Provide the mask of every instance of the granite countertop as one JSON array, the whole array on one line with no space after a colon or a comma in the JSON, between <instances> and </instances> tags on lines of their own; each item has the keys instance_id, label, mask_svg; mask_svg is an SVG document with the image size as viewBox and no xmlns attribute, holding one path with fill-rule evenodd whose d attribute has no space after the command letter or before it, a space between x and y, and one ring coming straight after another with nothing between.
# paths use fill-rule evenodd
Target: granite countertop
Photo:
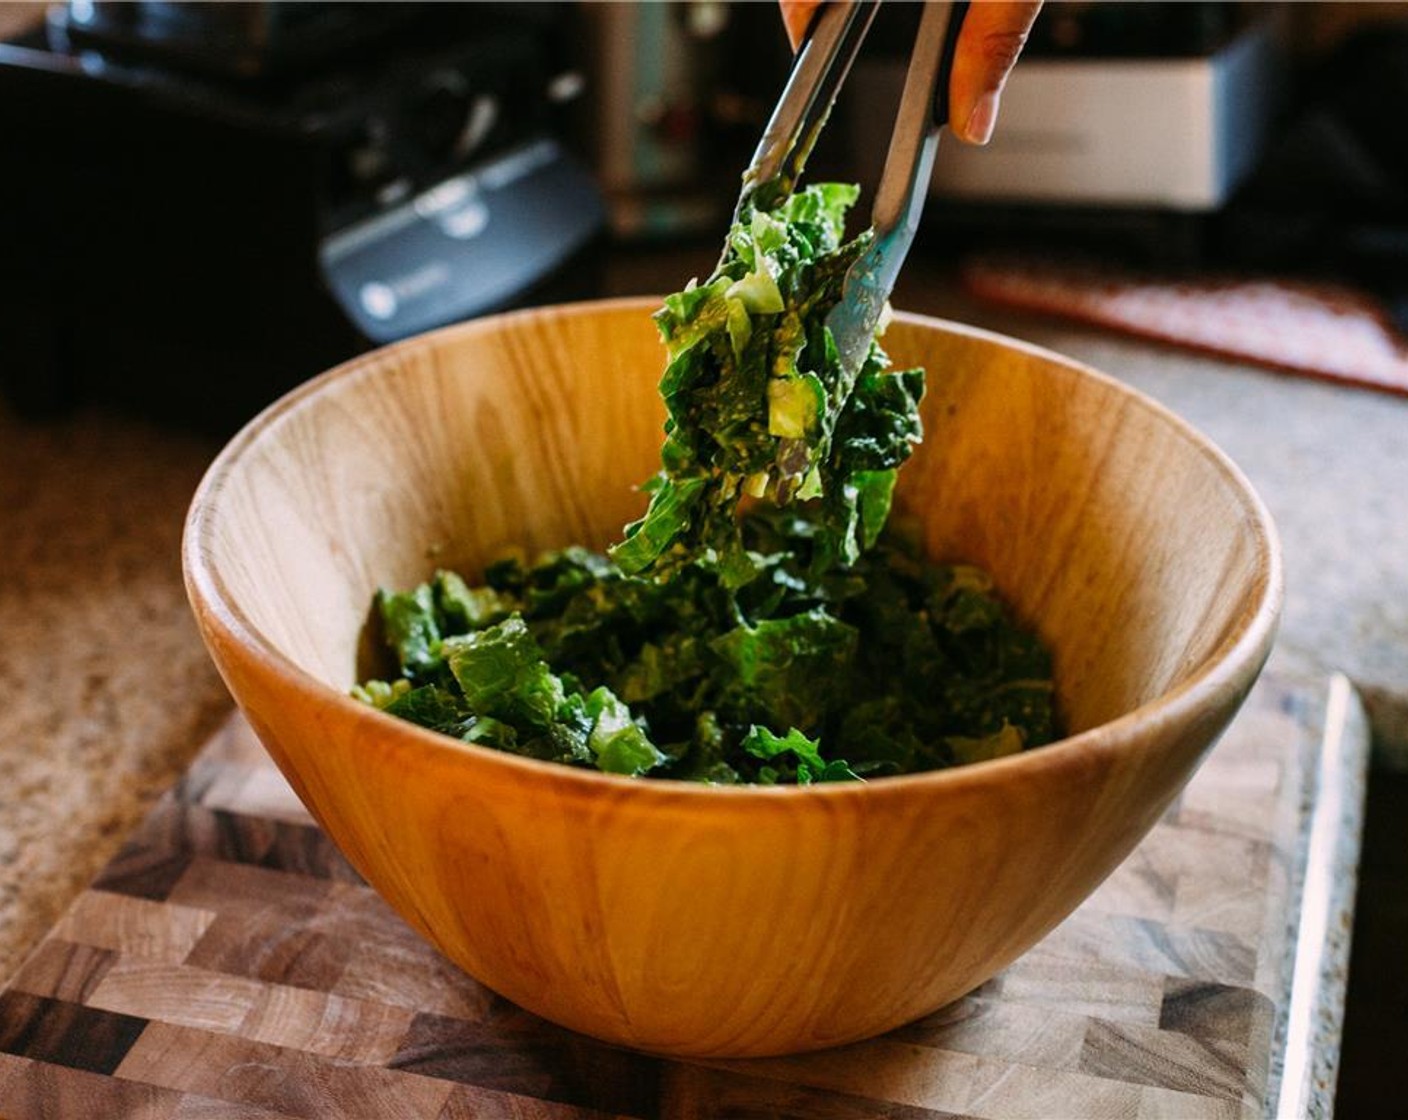
<instances>
[{"instance_id":1,"label":"granite countertop","mask_svg":"<svg viewBox=\"0 0 1408 1120\"><path fill-rule=\"evenodd\" d=\"M179 539L186 506L216 444L129 421L87 414L42 424L20 422L0 406L0 694L0 914L0 973L7 975L140 820L149 805L185 767L195 749L227 712L231 703L198 638L184 597L179 560Z\"/></svg>"},{"instance_id":2,"label":"granite countertop","mask_svg":"<svg viewBox=\"0 0 1408 1120\"><path fill-rule=\"evenodd\" d=\"M0 976L8 976L77 892L92 878L229 710L229 701L202 648L185 601L179 563L179 538L187 502L218 445L212 440L89 412L44 423L21 420L0 407L0 538L4 543L0 604L0 790ZM911 266L896 305L996 329L1084 360L1161 400L1215 440L1246 471L1279 524L1286 557L1288 601L1272 669L1315 678L1342 669L1364 693L1385 755L1408 759L1408 567L1401 563L1408 537L1408 400L1291 377L1044 318L1000 312L966 300L939 270ZM653 290L682 272L675 257L666 276L645 267L625 270L615 281L616 292Z\"/></svg>"}]
</instances>

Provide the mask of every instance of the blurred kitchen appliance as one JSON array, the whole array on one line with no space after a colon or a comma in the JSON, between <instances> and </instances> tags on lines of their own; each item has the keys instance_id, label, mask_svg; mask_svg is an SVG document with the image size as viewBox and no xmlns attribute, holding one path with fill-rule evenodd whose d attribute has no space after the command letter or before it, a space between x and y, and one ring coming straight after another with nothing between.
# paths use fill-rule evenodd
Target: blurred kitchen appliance
<instances>
[{"instance_id":1,"label":"blurred kitchen appliance","mask_svg":"<svg viewBox=\"0 0 1408 1120\"><path fill-rule=\"evenodd\" d=\"M1206 267L1218 254L1218 226L1239 187L1258 167L1285 98L1287 63L1282 30L1285 14L1275 5L1223 2L1133 3L1116 0L1047 0L1004 92L997 130L986 148L950 145L937 166L918 247L951 257L997 249L1086 254L1147 267L1182 269ZM849 117L854 171L863 184L874 179L879 158L865 124L897 94L908 47L901 5L895 5L884 38L858 60L849 83L854 100Z\"/></svg>"},{"instance_id":2,"label":"blurred kitchen appliance","mask_svg":"<svg viewBox=\"0 0 1408 1120\"><path fill-rule=\"evenodd\" d=\"M1143 207L1188 212L1215 211L1253 169L1269 127L1279 82L1279 53L1274 19L1240 20L1234 4L1051 3L1043 9L1028 46L1003 92L999 125L985 149L953 144L937 164L931 193L965 201L1050 206ZM852 82L868 103L886 104L897 95L904 69L894 60L860 58ZM872 116L862 108L853 115L857 156L875 155L865 124Z\"/></svg>"},{"instance_id":3,"label":"blurred kitchen appliance","mask_svg":"<svg viewBox=\"0 0 1408 1120\"><path fill-rule=\"evenodd\" d=\"M0 46L0 152L11 173L0 177L0 230L7 265L0 273L0 386L20 406L57 406L89 398L207 427L228 428L304 378L369 346L477 314L533 301L587 296L596 290L590 247L604 226L604 207L593 177L570 149L571 115L583 81L575 59L575 6L569 4L191 3L76 1L52 8L46 29Z\"/></svg>"},{"instance_id":4,"label":"blurred kitchen appliance","mask_svg":"<svg viewBox=\"0 0 1408 1120\"><path fill-rule=\"evenodd\" d=\"M1209 55L1185 58L1075 60L1035 58L1014 72L1002 101L1002 125L985 152L962 148L943 162L934 180L935 193L964 197L1101 205L1147 205L1202 212L1218 208L1254 167L1270 117L1274 45L1268 26L1252 26Z\"/></svg>"},{"instance_id":5,"label":"blurred kitchen appliance","mask_svg":"<svg viewBox=\"0 0 1408 1120\"><path fill-rule=\"evenodd\" d=\"M623 242L695 235L717 240L726 225L739 189L739 178L788 74L790 57L782 22L772 5L721 0L676 0L670 3L595 2L581 5L592 94L584 122L606 197L612 234Z\"/></svg>"},{"instance_id":6,"label":"blurred kitchen appliance","mask_svg":"<svg viewBox=\"0 0 1408 1120\"><path fill-rule=\"evenodd\" d=\"M714 220L718 207L698 185L704 166L705 91L700 80L709 45L728 13L725 5L603 3L584 8L592 46L594 85L598 94L593 103L596 164L607 194L611 227L619 236L670 235Z\"/></svg>"}]
</instances>

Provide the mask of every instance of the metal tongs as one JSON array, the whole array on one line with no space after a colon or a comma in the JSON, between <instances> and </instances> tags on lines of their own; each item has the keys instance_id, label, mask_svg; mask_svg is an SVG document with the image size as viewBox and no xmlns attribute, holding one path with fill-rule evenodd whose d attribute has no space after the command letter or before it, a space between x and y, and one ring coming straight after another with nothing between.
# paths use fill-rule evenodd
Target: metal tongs
<instances>
[{"instance_id":1,"label":"metal tongs","mask_svg":"<svg viewBox=\"0 0 1408 1120\"><path fill-rule=\"evenodd\" d=\"M924 6L886 160L872 210L873 240L852 265L844 278L842 298L826 318L847 375L854 377L865 360L886 303L917 230L936 155L940 130L948 121L948 88L955 43L968 3L931 0ZM746 207L770 211L790 196L875 15L879 0L830 0L819 9L798 52L787 83L743 179L743 190L734 216L737 222Z\"/></svg>"}]
</instances>

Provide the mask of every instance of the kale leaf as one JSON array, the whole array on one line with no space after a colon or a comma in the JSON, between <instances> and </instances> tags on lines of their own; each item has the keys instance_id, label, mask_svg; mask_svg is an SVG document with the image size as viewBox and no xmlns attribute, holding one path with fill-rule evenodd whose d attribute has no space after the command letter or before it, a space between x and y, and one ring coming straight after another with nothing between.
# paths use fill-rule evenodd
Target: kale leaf
<instances>
[{"instance_id":1,"label":"kale leaf","mask_svg":"<svg viewBox=\"0 0 1408 1120\"><path fill-rule=\"evenodd\" d=\"M378 595L383 637L399 677L360 684L353 693L387 712L468 742L532 757L622 774L718 782L804 783L871 778L992 758L1050 741L1057 733L1049 657L1038 639L1015 623L984 573L972 567L931 565L892 527L851 568L816 568L828 534L813 506L758 507L739 522L743 554L756 558L757 575L745 585L731 588L715 565L683 565L669 580L627 575L606 557L576 547L547 553L530 563L517 556L491 565L481 586L441 572L412 592ZM410 645L434 655L405 656L409 635L439 635Z\"/></svg>"},{"instance_id":2,"label":"kale leaf","mask_svg":"<svg viewBox=\"0 0 1408 1120\"><path fill-rule=\"evenodd\" d=\"M789 196L773 210L747 209L730 231L722 261L708 281L666 298L655 319L666 348L667 365L659 386L668 414L659 472L643 485L651 497L644 517L628 526L609 554L623 572L667 577L684 564L709 563L729 587L740 587L758 575L758 565L743 549L738 521L740 503L761 498L782 506L794 500L821 502L819 566L852 563L876 540L888 514L894 472L922 436L917 407L923 391L923 371L889 372L887 355L875 344L859 371L844 371L825 319L840 299L846 272L869 243L869 233L844 243L845 215L859 193L852 185L818 184Z\"/></svg>"}]
</instances>

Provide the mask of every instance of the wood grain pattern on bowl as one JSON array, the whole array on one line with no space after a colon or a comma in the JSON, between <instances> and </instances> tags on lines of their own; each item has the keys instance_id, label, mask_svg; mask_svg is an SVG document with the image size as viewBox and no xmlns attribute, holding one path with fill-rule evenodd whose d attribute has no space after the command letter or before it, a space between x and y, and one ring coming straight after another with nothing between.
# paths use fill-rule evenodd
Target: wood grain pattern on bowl
<instances>
[{"instance_id":1,"label":"wood grain pattern on bowl","mask_svg":"<svg viewBox=\"0 0 1408 1120\"><path fill-rule=\"evenodd\" d=\"M1071 737L1035 752L953 771L810 789L719 788L613 778L462 745L384 716L347 698L374 588L411 584L443 565L474 573L505 547L604 546L645 504L634 487L656 468L663 413L656 389L662 357L646 301L618 301L513 313L434 333L361 358L296 391L254 421L216 460L193 503L183 551L189 592L204 637L233 694L291 784L359 871L425 936L474 977L543 1017L608 1040L679 1055L750 1055L813 1049L879 1033L955 999L1007 964L1070 912L1128 853L1180 788L1240 704L1270 649L1280 605L1280 561L1270 519L1235 466L1173 415L1115 381L1045 351L952 324L900 315L884 340L897 364L927 367L926 442L900 476L899 508L919 520L932 556L980 563L1055 649L1059 698Z\"/></svg>"}]
</instances>

